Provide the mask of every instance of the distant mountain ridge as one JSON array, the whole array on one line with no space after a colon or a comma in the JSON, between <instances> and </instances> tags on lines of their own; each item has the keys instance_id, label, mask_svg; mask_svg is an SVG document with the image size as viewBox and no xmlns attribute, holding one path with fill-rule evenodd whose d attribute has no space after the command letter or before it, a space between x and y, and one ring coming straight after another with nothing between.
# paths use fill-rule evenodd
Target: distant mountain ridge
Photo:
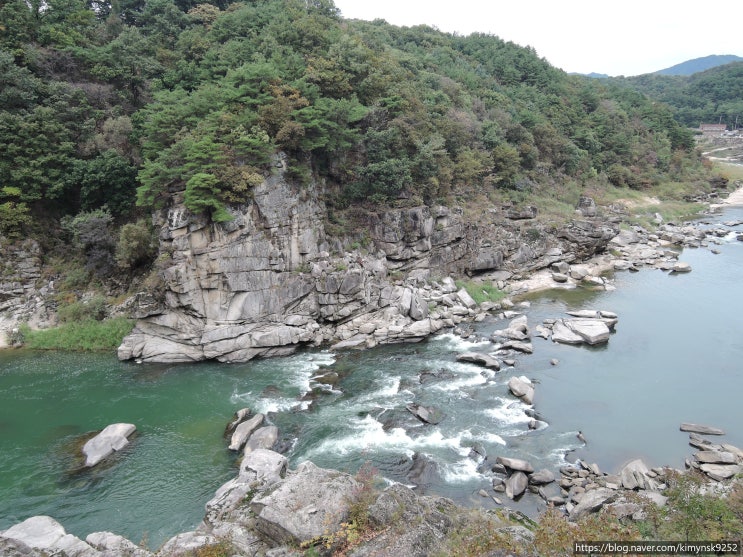
<instances>
[{"instance_id":1,"label":"distant mountain ridge","mask_svg":"<svg viewBox=\"0 0 743 557\"><path fill-rule=\"evenodd\" d=\"M697 73L722 65L738 61L743 61L743 58L735 55L709 55L711 56L702 57L686 61L675 65L646 75L688 76ZM603 73L593 72L586 74L576 73L574 72L569 75L580 75L591 78L602 79L613 77Z\"/></svg>"},{"instance_id":2,"label":"distant mountain ridge","mask_svg":"<svg viewBox=\"0 0 743 557\"><path fill-rule=\"evenodd\" d=\"M743 58L735 55L712 55L690 60L677 64L668 68L657 71L655 74L662 75L687 76L700 72L722 65L738 61L743 61Z\"/></svg>"}]
</instances>

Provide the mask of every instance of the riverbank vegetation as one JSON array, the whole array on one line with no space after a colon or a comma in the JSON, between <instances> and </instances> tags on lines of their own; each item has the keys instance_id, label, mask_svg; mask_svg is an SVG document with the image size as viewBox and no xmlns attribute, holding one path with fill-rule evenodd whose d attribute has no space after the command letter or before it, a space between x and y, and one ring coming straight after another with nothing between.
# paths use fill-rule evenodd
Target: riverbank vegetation
<instances>
[{"instance_id":1,"label":"riverbank vegetation","mask_svg":"<svg viewBox=\"0 0 743 557\"><path fill-rule=\"evenodd\" d=\"M627 498L640 509L632 516L620 517L610 512L587 514L577 520L570 520L557 508L546 509L535 521L505 508L487 509L460 509L448 515L452 528L446 538L440 541L433 555L444 557L476 557L506 554L518 556L567 557L574 555L574 543L589 540L609 540L613 542L672 541L737 540L743 528L743 484L738 480L722 484L707 484L701 474L691 471L677 474L664 493L668 498L667 504L661 507L629 491ZM321 554L341 555L378 534L370 523L355 530L353 543L344 543L341 552L330 551ZM376 499L367 495L362 502L368 506ZM310 547L304 555L317 555L315 547ZM401 525L389 525L394 529Z\"/></svg>"},{"instance_id":2,"label":"riverbank vegetation","mask_svg":"<svg viewBox=\"0 0 743 557\"><path fill-rule=\"evenodd\" d=\"M29 349L44 350L89 351L115 351L123 339L132 329L135 321L122 317L117 317L99 321L91 318L86 318L62 324L58 327L33 331L28 325L23 325L18 332L20 336L17 340Z\"/></svg>"}]
</instances>

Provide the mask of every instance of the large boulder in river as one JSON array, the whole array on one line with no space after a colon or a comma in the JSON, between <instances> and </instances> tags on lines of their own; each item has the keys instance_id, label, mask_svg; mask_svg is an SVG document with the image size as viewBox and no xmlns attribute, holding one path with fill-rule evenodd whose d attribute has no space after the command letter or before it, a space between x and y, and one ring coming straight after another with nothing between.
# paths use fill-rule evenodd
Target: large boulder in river
<instances>
[{"instance_id":1,"label":"large boulder in river","mask_svg":"<svg viewBox=\"0 0 743 557\"><path fill-rule=\"evenodd\" d=\"M136 427L132 424L122 423L117 423L109 425L93 438L86 442L82 449L82 451L86 458L85 466L90 467L94 466L115 451L119 451L129 443L128 437L136 431Z\"/></svg>"},{"instance_id":2,"label":"large boulder in river","mask_svg":"<svg viewBox=\"0 0 743 557\"><path fill-rule=\"evenodd\" d=\"M513 500L523 494L528 485L528 478L524 472L518 471L509 476L505 483L505 490L506 496Z\"/></svg>"},{"instance_id":3,"label":"large boulder in river","mask_svg":"<svg viewBox=\"0 0 743 557\"><path fill-rule=\"evenodd\" d=\"M594 345L604 343L608 341L611 333L609 328L605 322L599 319L585 319L578 318L574 319L564 320L565 325L574 333L581 337L587 344Z\"/></svg>"},{"instance_id":4,"label":"large boulder in river","mask_svg":"<svg viewBox=\"0 0 743 557\"><path fill-rule=\"evenodd\" d=\"M224 432L224 436L226 437L232 434L236 430L237 426L249 418L251 412L249 408L243 408L235 412L231 421L227 425Z\"/></svg>"},{"instance_id":5,"label":"large boulder in river","mask_svg":"<svg viewBox=\"0 0 743 557\"><path fill-rule=\"evenodd\" d=\"M673 266L671 270L672 273L686 273L691 272L692 269L690 264L685 262L676 262Z\"/></svg>"},{"instance_id":6,"label":"large boulder in river","mask_svg":"<svg viewBox=\"0 0 743 557\"><path fill-rule=\"evenodd\" d=\"M532 404L534 395L534 388L528 378L523 376L519 377L513 377L509 380L508 385L509 389L513 395L521 399L525 404Z\"/></svg>"},{"instance_id":7,"label":"large boulder in river","mask_svg":"<svg viewBox=\"0 0 743 557\"><path fill-rule=\"evenodd\" d=\"M472 352L466 352L457 355L456 360L462 362L467 362L482 366L496 371L500 370L500 362L495 358L487 354Z\"/></svg>"},{"instance_id":8,"label":"large boulder in river","mask_svg":"<svg viewBox=\"0 0 743 557\"><path fill-rule=\"evenodd\" d=\"M235 451L240 451L254 431L263 423L264 415L259 413L236 426L232 435L229 449Z\"/></svg>"},{"instance_id":9,"label":"large boulder in river","mask_svg":"<svg viewBox=\"0 0 743 557\"><path fill-rule=\"evenodd\" d=\"M521 459L505 457L498 456L496 462L511 470L515 471L519 471L527 473L531 473L534 472L534 468L528 461Z\"/></svg>"},{"instance_id":10,"label":"large boulder in river","mask_svg":"<svg viewBox=\"0 0 743 557\"><path fill-rule=\"evenodd\" d=\"M624 488L629 490L640 489L652 489L652 484L649 480L648 474L650 471L646 464L640 459L635 459L624 466L620 472L621 481Z\"/></svg>"}]
</instances>

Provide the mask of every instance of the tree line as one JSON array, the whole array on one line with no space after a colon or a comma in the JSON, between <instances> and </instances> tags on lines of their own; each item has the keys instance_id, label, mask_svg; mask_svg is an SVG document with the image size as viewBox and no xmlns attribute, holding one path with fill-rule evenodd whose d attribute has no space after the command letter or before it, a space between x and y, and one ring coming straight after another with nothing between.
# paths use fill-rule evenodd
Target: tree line
<instances>
[{"instance_id":1,"label":"tree line","mask_svg":"<svg viewBox=\"0 0 743 557\"><path fill-rule=\"evenodd\" d=\"M0 0L0 233L10 236L27 232L46 219L81 223L80 216L102 211L118 226L178 200L216 222L230 220L229 205L244 203L271 168L270 157L280 150L288 155L290 178L305 185L320 177L328 190L327 203L338 210L353 206L384 207L402 198L422 203L440 203L466 191L494 189L531 191L562 179L640 189L669 180L683 180L700 164L690 132L674 118L671 109L621 85L569 75L551 66L534 51L489 35L454 36L426 26L399 28L380 21L345 21L331 0L262 0L198 3L186 0Z\"/></svg>"}]
</instances>

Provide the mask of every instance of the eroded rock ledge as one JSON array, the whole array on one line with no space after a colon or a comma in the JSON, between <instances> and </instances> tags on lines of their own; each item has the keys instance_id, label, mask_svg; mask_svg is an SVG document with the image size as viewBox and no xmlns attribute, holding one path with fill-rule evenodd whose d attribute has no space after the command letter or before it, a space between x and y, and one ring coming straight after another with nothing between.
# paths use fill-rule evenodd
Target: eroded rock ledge
<instances>
[{"instance_id":1,"label":"eroded rock ledge","mask_svg":"<svg viewBox=\"0 0 743 557\"><path fill-rule=\"evenodd\" d=\"M370 217L366 232L367 250L346 252L339 240L329 237L324 231L325 209L319 198L319 186L301 187L284 180L284 159L277 157L277 172L255 189L252 203L233 208L234 220L216 225L190 214L176 199L174 205L159 215L161 253L172 256L163 272L164 294L158 298L145 294L138 296L136 327L119 348L118 357L148 362L183 362L213 359L225 362L247 361L257 356L287 355L302 345L335 344L339 347L367 347L385 343L419 340L474 313L474 307L443 277L498 271L510 276L545 268L556 262L572 262L603 251L618 231L615 224L589 216L572 222L556 234L546 232L534 219L537 210L518 211L510 206L490 209L486 219L467 219L462 210L442 206L393 209Z\"/></svg>"}]
</instances>

